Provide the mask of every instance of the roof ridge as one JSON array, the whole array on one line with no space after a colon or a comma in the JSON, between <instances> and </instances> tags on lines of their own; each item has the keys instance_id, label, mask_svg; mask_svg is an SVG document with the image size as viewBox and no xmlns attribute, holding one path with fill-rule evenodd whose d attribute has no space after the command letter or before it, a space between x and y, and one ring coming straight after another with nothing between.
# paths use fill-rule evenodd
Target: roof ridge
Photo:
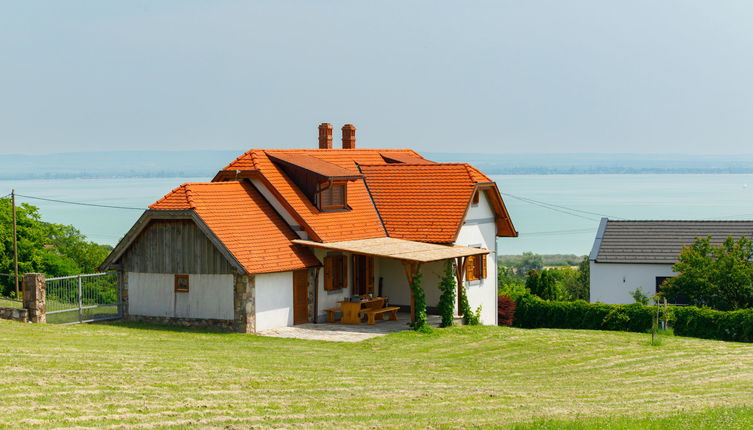
<instances>
[{"instance_id":1,"label":"roof ridge","mask_svg":"<svg viewBox=\"0 0 753 430\"><path fill-rule=\"evenodd\" d=\"M478 182L476 181L471 173L470 169L471 167L469 163L462 163L465 168L465 171L469 178L469 180L475 184Z\"/></svg>"},{"instance_id":2,"label":"roof ridge","mask_svg":"<svg viewBox=\"0 0 753 430\"><path fill-rule=\"evenodd\" d=\"M186 183L181 186L185 189L184 190L186 200L188 204L191 209L196 209L196 206L193 200L192 195L193 191L191 190L190 185L192 185L192 183Z\"/></svg>"}]
</instances>

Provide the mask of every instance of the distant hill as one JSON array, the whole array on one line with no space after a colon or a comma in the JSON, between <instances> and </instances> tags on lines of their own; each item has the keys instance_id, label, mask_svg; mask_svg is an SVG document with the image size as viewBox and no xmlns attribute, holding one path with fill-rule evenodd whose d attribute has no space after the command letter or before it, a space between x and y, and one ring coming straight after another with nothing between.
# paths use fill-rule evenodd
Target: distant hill
<instances>
[{"instance_id":1,"label":"distant hill","mask_svg":"<svg viewBox=\"0 0 753 430\"><path fill-rule=\"evenodd\" d=\"M210 177L245 151L219 150L200 150L198 151L122 151L66 153L35 155L0 155L0 179L41 179L136 177Z\"/></svg>"},{"instance_id":2,"label":"distant hill","mask_svg":"<svg viewBox=\"0 0 753 430\"><path fill-rule=\"evenodd\" d=\"M212 177L219 170L241 154L244 150L194 150L190 151L122 151L66 153L35 155L0 155L0 179L51 179L76 178L151 177ZM753 155L695 155L661 154L518 154L439 153L422 153L427 159L442 162L469 162L488 174L590 174L693 173L753 173Z\"/></svg>"},{"instance_id":3,"label":"distant hill","mask_svg":"<svg viewBox=\"0 0 753 430\"><path fill-rule=\"evenodd\" d=\"M577 154L527 154L431 153L423 155L432 160L444 162L461 161L469 162L487 174L661 174L684 173L719 174L730 173L753 173L753 154L737 155L694 155L672 154L632 154L628 153L614 154L583 153Z\"/></svg>"}]
</instances>

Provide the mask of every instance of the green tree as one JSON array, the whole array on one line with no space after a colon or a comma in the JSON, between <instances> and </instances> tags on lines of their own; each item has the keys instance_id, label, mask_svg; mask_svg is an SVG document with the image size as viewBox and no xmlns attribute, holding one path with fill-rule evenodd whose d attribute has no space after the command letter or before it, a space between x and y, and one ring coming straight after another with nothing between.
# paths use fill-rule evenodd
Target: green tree
<instances>
[{"instance_id":1,"label":"green tree","mask_svg":"<svg viewBox=\"0 0 753 430\"><path fill-rule=\"evenodd\" d=\"M532 294L540 297L541 292L539 286L539 280L540 276L537 270L533 269L528 272L525 284L526 289Z\"/></svg>"},{"instance_id":2,"label":"green tree","mask_svg":"<svg viewBox=\"0 0 753 430\"><path fill-rule=\"evenodd\" d=\"M545 300L558 300L559 296L557 285L557 280L552 270L544 270L539 277L538 282L539 297Z\"/></svg>"},{"instance_id":3,"label":"green tree","mask_svg":"<svg viewBox=\"0 0 753 430\"><path fill-rule=\"evenodd\" d=\"M660 290L669 300L673 301L681 297L687 298L692 305L705 306L720 310L732 310L753 307L753 240L743 237L736 241L730 236L719 246L710 245L710 236L706 238L698 238L694 244L684 247L678 257L678 262L672 267L679 275L666 281Z\"/></svg>"},{"instance_id":4,"label":"green tree","mask_svg":"<svg viewBox=\"0 0 753 430\"><path fill-rule=\"evenodd\" d=\"M531 252L526 252L522 254L522 255L517 263L516 262L515 269L516 273L521 277L533 270L540 272L543 268L544 263L541 255L538 255Z\"/></svg>"},{"instance_id":5,"label":"green tree","mask_svg":"<svg viewBox=\"0 0 753 430\"><path fill-rule=\"evenodd\" d=\"M73 227L43 222L37 208L27 204L22 204L17 207L17 227L19 266L19 273L38 272L44 273L48 276L62 276L93 272L108 254L111 248L87 241L84 235ZM11 203L9 199L0 199L0 274L10 274L14 273ZM0 277L0 293L7 295L16 288L13 278Z\"/></svg>"},{"instance_id":6,"label":"green tree","mask_svg":"<svg viewBox=\"0 0 753 430\"><path fill-rule=\"evenodd\" d=\"M577 278L578 282L577 291L575 291L575 299L579 299L587 301L590 301L590 263L589 256L584 256L578 266L578 274Z\"/></svg>"},{"instance_id":7,"label":"green tree","mask_svg":"<svg viewBox=\"0 0 753 430\"><path fill-rule=\"evenodd\" d=\"M638 303L644 305L648 305L650 300L647 294L644 292L642 287L637 287L635 290L630 292L630 293L633 298L635 303Z\"/></svg>"}]
</instances>

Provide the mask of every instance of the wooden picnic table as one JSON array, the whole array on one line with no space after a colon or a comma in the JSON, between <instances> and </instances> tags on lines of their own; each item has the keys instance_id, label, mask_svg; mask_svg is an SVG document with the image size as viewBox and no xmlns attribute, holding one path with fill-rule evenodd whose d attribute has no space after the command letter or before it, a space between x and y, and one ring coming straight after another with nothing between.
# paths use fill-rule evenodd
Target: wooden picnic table
<instances>
[{"instance_id":1,"label":"wooden picnic table","mask_svg":"<svg viewBox=\"0 0 753 430\"><path fill-rule=\"evenodd\" d=\"M368 323L372 325L375 324L375 319L383 319L383 313L390 313L392 321L396 319L396 313L399 307L385 307L386 298L382 297L377 297L370 299L364 299L358 302L344 301L339 301L340 307L343 313L341 322L345 324L361 324L361 314L366 314L368 318Z\"/></svg>"}]
</instances>

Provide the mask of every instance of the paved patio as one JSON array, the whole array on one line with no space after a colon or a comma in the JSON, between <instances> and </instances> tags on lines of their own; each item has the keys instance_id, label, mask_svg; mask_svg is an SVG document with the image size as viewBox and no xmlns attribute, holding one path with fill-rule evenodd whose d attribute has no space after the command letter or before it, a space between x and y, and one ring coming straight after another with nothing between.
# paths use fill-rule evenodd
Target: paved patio
<instances>
[{"instance_id":1,"label":"paved patio","mask_svg":"<svg viewBox=\"0 0 753 430\"><path fill-rule=\"evenodd\" d=\"M273 337L348 342L357 342L391 333L410 330L408 323L410 319L410 313L398 313L398 319L394 321L379 321L374 325L369 325L365 323L358 325L335 323L309 323L259 332L260 335ZM441 319L438 315L428 315L428 321L431 326L438 327ZM455 323L460 323L458 318Z\"/></svg>"}]
</instances>

